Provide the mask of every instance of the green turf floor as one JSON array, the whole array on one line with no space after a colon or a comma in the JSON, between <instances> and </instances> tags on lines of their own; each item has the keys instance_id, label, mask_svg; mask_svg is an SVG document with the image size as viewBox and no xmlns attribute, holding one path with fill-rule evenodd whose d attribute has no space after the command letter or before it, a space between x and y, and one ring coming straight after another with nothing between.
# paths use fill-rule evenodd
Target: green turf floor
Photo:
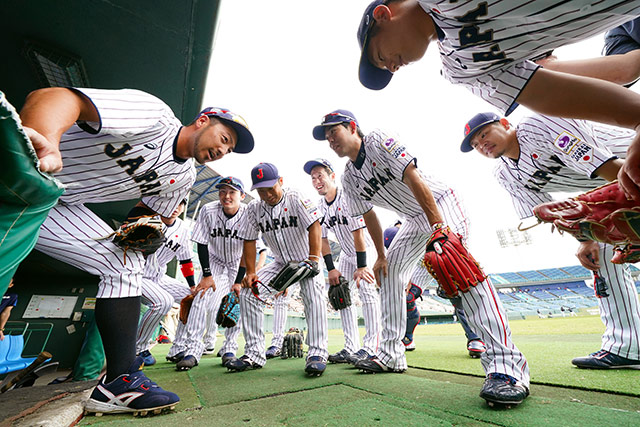
<instances>
[{"instance_id":1,"label":"green turf floor","mask_svg":"<svg viewBox=\"0 0 640 427\"><path fill-rule=\"evenodd\" d=\"M136 419L128 415L85 417L80 425L153 425L157 427L196 425L290 425L294 426L383 425L435 426L443 425L562 426L640 426L640 398L630 394L640 395L640 371L586 371L571 367L570 358L598 350L602 325L597 317L568 318L511 322L516 342L525 352L532 370L532 395L519 407L509 410L492 410L478 396L484 376L478 360L471 359L466 355L465 340L458 325L431 325L418 327L416 336L417 350L407 354L410 368L405 374L364 374L345 365L330 365L320 378L307 378L303 372L303 359L270 360L263 369L238 373L227 372L216 357L204 355L199 366L188 372L176 372L173 365L163 361L169 345L157 345L152 351L159 361L157 365L145 369L148 375L163 387L179 394L182 400L173 414ZM339 331L330 331L330 351L341 349L342 337ZM613 391L599 392L592 389Z\"/></svg>"}]
</instances>

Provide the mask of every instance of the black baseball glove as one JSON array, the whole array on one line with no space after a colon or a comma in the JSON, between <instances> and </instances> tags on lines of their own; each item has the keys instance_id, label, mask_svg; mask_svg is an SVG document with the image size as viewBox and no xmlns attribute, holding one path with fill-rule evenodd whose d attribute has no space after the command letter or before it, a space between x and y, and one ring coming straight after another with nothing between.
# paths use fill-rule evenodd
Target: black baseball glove
<instances>
[{"instance_id":1,"label":"black baseball glove","mask_svg":"<svg viewBox=\"0 0 640 427\"><path fill-rule=\"evenodd\" d=\"M301 262L291 261L286 264L282 269L271 281L269 285L278 291L281 292L285 290L290 286L304 279L316 276L319 272L318 263L307 259Z\"/></svg>"},{"instance_id":2,"label":"black baseball glove","mask_svg":"<svg viewBox=\"0 0 640 427\"><path fill-rule=\"evenodd\" d=\"M344 276L339 276L339 284L329 287L328 295L329 297L329 301L334 310L341 310L346 308L351 305L351 300L348 280Z\"/></svg>"},{"instance_id":3,"label":"black baseball glove","mask_svg":"<svg viewBox=\"0 0 640 427\"><path fill-rule=\"evenodd\" d=\"M281 354L281 359L294 358L300 358L304 357L303 345L304 341L304 332L296 328L291 327L287 333L284 338Z\"/></svg>"}]
</instances>

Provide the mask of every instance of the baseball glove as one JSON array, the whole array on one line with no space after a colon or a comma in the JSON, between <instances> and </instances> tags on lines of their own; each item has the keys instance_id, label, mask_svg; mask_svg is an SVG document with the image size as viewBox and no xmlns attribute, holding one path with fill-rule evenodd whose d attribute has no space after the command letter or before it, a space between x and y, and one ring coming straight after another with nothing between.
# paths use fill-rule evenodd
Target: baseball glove
<instances>
[{"instance_id":1,"label":"baseball glove","mask_svg":"<svg viewBox=\"0 0 640 427\"><path fill-rule=\"evenodd\" d=\"M235 292L230 292L223 297L217 314L216 321L217 324L223 327L228 328L236 326L239 318L240 312L239 303L239 299Z\"/></svg>"},{"instance_id":2,"label":"baseball glove","mask_svg":"<svg viewBox=\"0 0 640 427\"><path fill-rule=\"evenodd\" d=\"M434 230L428 240L424 261L426 268L438 283L448 298L456 297L459 291L466 292L472 287L485 280L486 276L477 262L469 252L463 243L460 235L451 231L449 227L443 226Z\"/></svg>"},{"instance_id":3,"label":"baseball glove","mask_svg":"<svg viewBox=\"0 0 640 427\"><path fill-rule=\"evenodd\" d=\"M343 276L339 276L339 284L334 286L330 286L328 292L329 301L334 310L341 310L346 308L351 305L351 300L349 286L349 282Z\"/></svg>"},{"instance_id":4,"label":"baseball glove","mask_svg":"<svg viewBox=\"0 0 640 427\"><path fill-rule=\"evenodd\" d=\"M186 324L188 319L189 314L195 295L191 294L189 294L181 300L180 305L179 320L184 324Z\"/></svg>"},{"instance_id":5,"label":"baseball glove","mask_svg":"<svg viewBox=\"0 0 640 427\"><path fill-rule=\"evenodd\" d=\"M120 228L113 233L113 242L125 251L125 262L126 260L126 250L132 250L141 252L146 256L152 254L161 247L165 239L163 232L164 225L161 220L156 217L140 217L137 221L123 224Z\"/></svg>"},{"instance_id":6,"label":"baseball glove","mask_svg":"<svg viewBox=\"0 0 640 427\"><path fill-rule=\"evenodd\" d=\"M292 327L286 334L284 338L281 354L281 359L294 358L300 358L304 357L303 347L304 339L304 333L297 328Z\"/></svg>"},{"instance_id":7,"label":"baseball glove","mask_svg":"<svg viewBox=\"0 0 640 427\"><path fill-rule=\"evenodd\" d=\"M286 264L282 269L271 281L269 285L278 291L281 292L285 290L290 286L304 279L316 276L319 272L318 263L307 259L301 262L291 261Z\"/></svg>"},{"instance_id":8,"label":"baseball glove","mask_svg":"<svg viewBox=\"0 0 640 427\"><path fill-rule=\"evenodd\" d=\"M638 202L628 199L618 185L617 180L580 195L569 199L544 203L534 207L533 212L540 222L550 222L561 232L568 232L580 241L592 240L616 246L616 253L612 259L614 263L636 262L640 257L640 229L640 206Z\"/></svg>"}]
</instances>

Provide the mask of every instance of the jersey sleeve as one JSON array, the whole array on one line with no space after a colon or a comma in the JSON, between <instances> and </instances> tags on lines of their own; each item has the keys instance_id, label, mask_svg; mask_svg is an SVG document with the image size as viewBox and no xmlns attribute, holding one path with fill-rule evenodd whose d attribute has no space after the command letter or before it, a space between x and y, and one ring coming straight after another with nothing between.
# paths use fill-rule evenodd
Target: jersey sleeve
<instances>
[{"instance_id":1,"label":"jersey sleeve","mask_svg":"<svg viewBox=\"0 0 640 427\"><path fill-rule=\"evenodd\" d=\"M238 225L239 229L238 236L244 240L257 240L260 236L260 232L257 219L257 212L259 208L259 200L254 200L247 206L246 213Z\"/></svg>"},{"instance_id":2,"label":"jersey sleeve","mask_svg":"<svg viewBox=\"0 0 640 427\"><path fill-rule=\"evenodd\" d=\"M518 127L522 129L518 134L519 139L521 134L527 135L530 143L535 144L543 150L550 150L569 168L590 178L596 178L595 171L607 161L616 157L604 143L598 140L593 125L587 121L537 115L528 118L521 122Z\"/></svg>"},{"instance_id":3,"label":"jersey sleeve","mask_svg":"<svg viewBox=\"0 0 640 427\"><path fill-rule=\"evenodd\" d=\"M527 188L527 187L514 179L505 168L499 165L494 172L494 174L499 184L508 192L511 197L514 208L520 219L524 219L533 216L533 208L539 204L548 202L553 200L550 194Z\"/></svg>"},{"instance_id":4,"label":"jersey sleeve","mask_svg":"<svg viewBox=\"0 0 640 427\"><path fill-rule=\"evenodd\" d=\"M195 181L196 173L193 164L190 169L177 178L177 182L173 184L176 188L172 191L156 195L146 196L141 199L144 204L157 213L166 217L170 216L178 206L181 201L187 198L192 186Z\"/></svg>"},{"instance_id":5,"label":"jersey sleeve","mask_svg":"<svg viewBox=\"0 0 640 427\"><path fill-rule=\"evenodd\" d=\"M293 191L287 196L291 198L293 203L296 208L301 226L307 229L315 222L320 219L320 215L317 206L311 199L303 197L301 194L296 191Z\"/></svg>"},{"instance_id":6,"label":"jersey sleeve","mask_svg":"<svg viewBox=\"0 0 640 427\"><path fill-rule=\"evenodd\" d=\"M344 175L342 181L344 190L346 205L351 215L354 216L362 215L369 211L373 208L373 204L368 201L363 199L361 195L356 191L354 184L350 184L346 174Z\"/></svg>"},{"instance_id":7,"label":"jersey sleeve","mask_svg":"<svg viewBox=\"0 0 640 427\"><path fill-rule=\"evenodd\" d=\"M92 134L107 134L128 137L134 136L159 125L159 123L168 119L177 121L173 112L162 100L150 94L138 90L128 89L112 90L81 88L75 88L74 90L84 95L93 103L100 117L100 123L88 122L78 122L79 127Z\"/></svg>"},{"instance_id":8,"label":"jersey sleeve","mask_svg":"<svg viewBox=\"0 0 640 427\"><path fill-rule=\"evenodd\" d=\"M396 138L387 135L379 131L375 131L366 136L367 148L368 151L373 151L373 153L367 153L373 158L380 158L383 164L390 169L392 174L402 180L405 169L412 163L416 166L416 160L407 150L406 146Z\"/></svg>"},{"instance_id":9,"label":"jersey sleeve","mask_svg":"<svg viewBox=\"0 0 640 427\"><path fill-rule=\"evenodd\" d=\"M356 231L362 228L366 227L363 216L361 215L357 215L359 216L351 217L351 215L348 219L349 224L351 232Z\"/></svg>"},{"instance_id":10,"label":"jersey sleeve","mask_svg":"<svg viewBox=\"0 0 640 427\"><path fill-rule=\"evenodd\" d=\"M207 245L209 242L209 237L212 227L212 216L214 215L213 208L212 204L207 204L201 209L196 222L194 226L192 235L191 239L195 242L200 244Z\"/></svg>"}]
</instances>

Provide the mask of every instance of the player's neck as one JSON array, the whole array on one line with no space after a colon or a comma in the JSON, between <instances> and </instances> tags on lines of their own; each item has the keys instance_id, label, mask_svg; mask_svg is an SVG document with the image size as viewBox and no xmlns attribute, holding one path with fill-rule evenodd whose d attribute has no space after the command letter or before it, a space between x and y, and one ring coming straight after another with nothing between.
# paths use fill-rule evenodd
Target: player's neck
<instances>
[{"instance_id":1,"label":"player's neck","mask_svg":"<svg viewBox=\"0 0 640 427\"><path fill-rule=\"evenodd\" d=\"M515 131L514 130L510 138L510 143L508 147L505 151L503 155L504 156L516 161L520 158L520 147L518 139Z\"/></svg>"},{"instance_id":2,"label":"player's neck","mask_svg":"<svg viewBox=\"0 0 640 427\"><path fill-rule=\"evenodd\" d=\"M337 193L337 187L333 187L324 195L325 201L330 204L331 203L335 200Z\"/></svg>"},{"instance_id":3,"label":"player's neck","mask_svg":"<svg viewBox=\"0 0 640 427\"><path fill-rule=\"evenodd\" d=\"M227 218L231 218L236 215L239 209L239 206L238 206L231 208L223 207L223 212Z\"/></svg>"}]
</instances>

